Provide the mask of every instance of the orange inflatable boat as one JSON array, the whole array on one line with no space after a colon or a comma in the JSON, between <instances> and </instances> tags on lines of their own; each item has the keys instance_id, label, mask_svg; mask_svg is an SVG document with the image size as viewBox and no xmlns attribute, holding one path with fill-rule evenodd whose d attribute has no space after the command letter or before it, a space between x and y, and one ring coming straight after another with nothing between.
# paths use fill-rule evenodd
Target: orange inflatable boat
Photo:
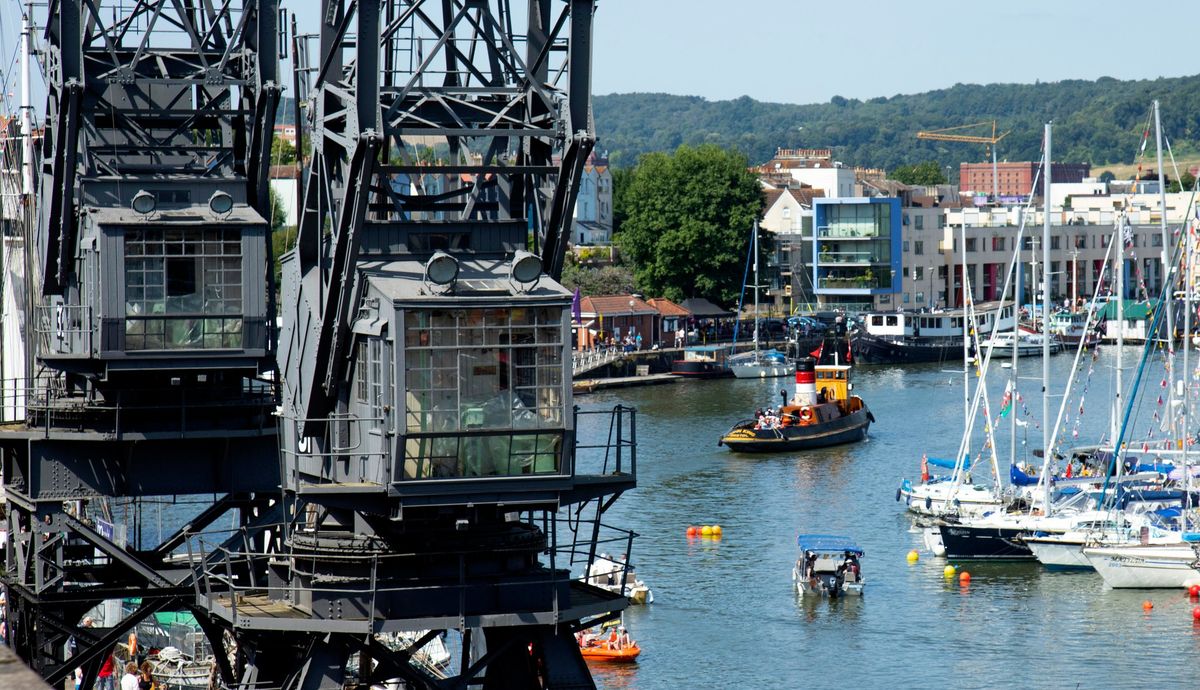
<instances>
[{"instance_id":1,"label":"orange inflatable boat","mask_svg":"<svg viewBox=\"0 0 1200 690\"><path fill-rule=\"evenodd\" d=\"M627 663L635 661L640 654L640 648L636 644L622 649L610 649L603 645L589 646L581 647L581 652L584 658L588 660L600 661L619 662Z\"/></svg>"}]
</instances>

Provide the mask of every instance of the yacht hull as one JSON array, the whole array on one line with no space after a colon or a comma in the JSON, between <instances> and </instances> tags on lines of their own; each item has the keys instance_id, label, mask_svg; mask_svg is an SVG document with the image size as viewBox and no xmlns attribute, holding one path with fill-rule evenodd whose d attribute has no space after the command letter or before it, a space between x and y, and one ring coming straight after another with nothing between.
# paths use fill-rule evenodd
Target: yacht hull
<instances>
[{"instance_id":1,"label":"yacht hull","mask_svg":"<svg viewBox=\"0 0 1200 690\"><path fill-rule=\"evenodd\" d=\"M946 557L952 559L967 559L1025 561L1034 560L1033 552L1019 538L1026 529L987 527L976 527L953 524L941 524L940 528L941 538L946 550Z\"/></svg>"},{"instance_id":2,"label":"yacht hull","mask_svg":"<svg viewBox=\"0 0 1200 690\"><path fill-rule=\"evenodd\" d=\"M1084 548L1083 553L1108 586L1114 588L1181 588L1200 583L1200 558L1191 546L1136 546Z\"/></svg>"}]
</instances>

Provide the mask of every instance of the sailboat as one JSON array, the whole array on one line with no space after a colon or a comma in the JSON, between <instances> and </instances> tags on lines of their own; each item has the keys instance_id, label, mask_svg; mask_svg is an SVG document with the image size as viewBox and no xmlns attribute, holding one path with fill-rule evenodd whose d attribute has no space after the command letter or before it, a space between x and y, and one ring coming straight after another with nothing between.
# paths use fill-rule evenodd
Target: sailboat
<instances>
[{"instance_id":1,"label":"sailboat","mask_svg":"<svg viewBox=\"0 0 1200 690\"><path fill-rule=\"evenodd\" d=\"M753 224L751 248L753 267L754 283L744 287L752 287L754 294L754 310L753 351L733 356L729 360L730 369L736 378L771 378L789 376L795 373L795 364L788 361L786 355L774 349L760 350L759 295L759 270L758 231L757 224Z\"/></svg>"}]
</instances>

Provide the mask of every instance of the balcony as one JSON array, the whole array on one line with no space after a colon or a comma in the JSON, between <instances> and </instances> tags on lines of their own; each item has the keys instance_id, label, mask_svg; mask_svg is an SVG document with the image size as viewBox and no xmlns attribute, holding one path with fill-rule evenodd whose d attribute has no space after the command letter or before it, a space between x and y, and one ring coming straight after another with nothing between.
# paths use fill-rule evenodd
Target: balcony
<instances>
[{"instance_id":1,"label":"balcony","mask_svg":"<svg viewBox=\"0 0 1200 690\"><path fill-rule=\"evenodd\" d=\"M875 255L871 252L857 251L823 251L818 254L818 263L822 265L830 264L868 266L869 265L880 265L888 263Z\"/></svg>"}]
</instances>

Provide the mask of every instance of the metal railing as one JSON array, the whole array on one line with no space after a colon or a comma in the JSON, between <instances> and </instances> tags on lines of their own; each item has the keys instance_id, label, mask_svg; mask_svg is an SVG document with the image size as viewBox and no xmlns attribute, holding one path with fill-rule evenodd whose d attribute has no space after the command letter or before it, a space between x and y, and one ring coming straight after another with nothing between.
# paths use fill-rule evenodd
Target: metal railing
<instances>
[{"instance_id":1,"label":"metal railing","mask_svg":"<svg viewBox=\"0 0 1200 690\"><path fill-rule=\"evenodd\" d=\"M620 347L613 346L605 348L573 352L572 372L575 377L608 364L621 358L626 354Z\"/></svg>"},{"instance_id":2,"label":"metal railing","mask_svg":"<svg viewBox=\"0 0 1200 690\"><path fill-rule=\"evenodd\" d=\"M612 409L582 410L578 405L574 409L576 437L573 462L576 475L615 475L626 474L636 478L637 467L636 408L616 404ZM593 437L601 440L595 442L581 442L580 438Z\"/></svg>"},{"instance_id":3,"label":"metal railing","mask_svg":"<svg viewBox=\"0 0 1200 690\"><path fill-rule=\"evenodd\" d=\"M474 552L454 555L458 567L444 569L458 573L452 581L400 580L395 574L407 572L414 555L370 551L334 550L294 553L258 549L245 531L238 535L215 531L189 534L185 550L194 569L191 584L196 601L211 611L217 607L228 608L233 621L254 617L256 604L268 602L292 606L300 613L316 614L317 603L309 609L300 602L326 602L337 600L354 603L337 609L364 611L360 618L340 617L339 622L362 623L362 633L377 632L377 625L389 612L387 601L413 601L413 595L427 596L436 591L442 601L457 601L456 609L437 612L438 618L460 621L471 615L507 612L470 610L467 596L480 592L480 582L469 577ZM628 559L637 533L601 523L599 517L586 517L590 503L558 511L532 511L521 513L518 522L531 533L545 535L546 547L532 570L519 577L519 584L528 591L541 592L544 597L536 607L523 609L522 613L553 613L556 620L563 605L571 603L559 594L573 582L586 583L614 593L622 593L635 565ZM286 569L288 581L270 584L262 575L268 563L303 562L311 577L302 583L295 565ZM392 617L431 618L426 612L409 614L391 609ZM337 576L325 577L314 571L336 570ZM271 527L285 533L284 524ZM613 611L624 607L614 602Z\"/></svg>"},{"instance_id":4,"label":"metal railing","mask_svg":"<svg viewBox=\"0 0 1200 690\"><path fill-rule=\"evenodd\" d=\"M0 379L0 411L23 411L23 418L1 420L5 422L23 422L31 428L103 432L119 436L129 432L164 431L183 433L208 429L215 425L234 430L263 430L276 424L270 412L276 404L273 385L264 381L244 379L238 388L216 396L190 387L128 388L114 391L81 393L67 390L59 375L30 378Z\"/></svg>"}]
</instances>

